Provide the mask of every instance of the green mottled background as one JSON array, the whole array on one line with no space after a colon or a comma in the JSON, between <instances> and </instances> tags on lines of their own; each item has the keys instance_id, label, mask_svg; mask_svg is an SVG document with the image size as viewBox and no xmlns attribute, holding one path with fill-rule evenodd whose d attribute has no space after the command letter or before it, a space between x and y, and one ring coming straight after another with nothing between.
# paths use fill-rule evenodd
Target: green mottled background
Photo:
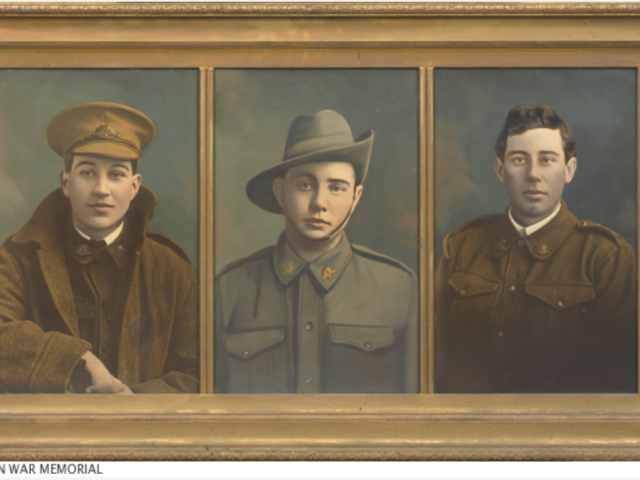
<instances>
[{"instance_id":1,"label":"green mottled background","mask_svg":"<svg viewBox=\"0 0 640 480\"><path fill-rule=\"evenodd\" d=\"M232 70L215 70L215 142L216 272L231 262L275 243L284 226L284 216L264 211L249 201L244 190L248 180L258 173L282 160L287 133L292 120L299 115L312 115L320 110L333 109L345 117L356 138L367 129L374 129L375 135L369 172L364 184L363 196L346 229L349 240L400 260L418 272L418 72L414 69L304 69Z\"/></svg>"},{"instance_id":2,"label":"green mottled background","mask_svg":"<svg viewBox=\"0 0 640 480\"><path fill-rule=\"evenodd\" d=\"M45 196L59 186L59 173L63 167L63 160L47 145L46 130L51 119L64 109L80 103L94 101L110 101L129 105L147 114L155 123L158 132L154 141L144 152L139 169L144 182L160 198L149 229L167 235L183 247L197 269L198 208L198 70L93 70L28 70L20 71L0 70L0 239L4 240L22 227Z\"/></svg>"},{"instance_id":3,"label":"green mottled background","mask_svg":"<svg viewBox=\"0 0 640 480\"><path fill-rule=\"evenodd\" d=\"M435 76L436 224L436 258L440 258L443 237L452 229L480 215L503 212L509 204L505 189L498 181L492 164L495 157L494 145L502 124L511 108L523 104L548 104L571 126L577 145L578 167L573 181L565 188L563 196L568 206L578 218L596 221L618 232L635 248L637 227L636 189L637 185L636 158L636 69L436 69Z\"/></svg>"}]
</instances>

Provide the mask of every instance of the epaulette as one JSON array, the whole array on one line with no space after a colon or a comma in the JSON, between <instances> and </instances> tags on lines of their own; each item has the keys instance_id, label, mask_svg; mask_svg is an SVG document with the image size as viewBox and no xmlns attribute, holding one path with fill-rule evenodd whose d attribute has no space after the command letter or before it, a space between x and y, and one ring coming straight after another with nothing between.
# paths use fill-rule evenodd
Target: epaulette
<instances>
[{"instance_id":1,"label":"epaulette","mask_svg":"<svg viewBox=\"0 0 640 480\"><path fill-rule=\"evenodd\" d=\"M609 239L615 242L618 247L622 248L624 240L622 236L617 233L609 228L595 222L586 220L583 220L578 222L576 226L580 230L586 230L596 232Z\"/></svg>"},{"instance_id":2,"label":"epaulette","mask_svg":"<svg viewBox=\"0 0 640 480\"><path fill-rule=\"evenodd\" d=\"M413 277L415 277L415 273L407 266L403 263L393 258L377 252L366 247L359 245L355 244L351 244L352 250L364 257L375 260L394 266L403 270L410 274Z\"/></svg>"},{"instance_id":3,"label":"epaulette","mask_svg":"<svg viewBox=\"0 0 640 480\"><path fill-rule=\"evenodd\" d=\"M146 236L155 241L163 245L168 247L176 253L180 257L186 261L187 263L191 264L189 257L186 253L178 244L168 237L159 233L151 232L146 232Z\"/></svg>"},{"instance_id":4,"label":"epaulette","mask_svg":"<svg viewBox=\"0 0 640 480\"><path fill-rule=\"evenodd\" d=\"M250 255L239 259L232 262L224 267L218 274L218 276L224 274L233 269L241 265L258 259L267 256L272 256L275 246L269 246Z\"/></svg>"},{"instance_id":5,"label":"epaulette","mask_svg":"<svg viewBox=\"0 0 640 480\"><path fill-rule=\"evenodd\" d=\"M443 241L443 252L446 258L450 258L447 246L449 237L465 231L477 226L483 225L494 222L498 221L502 214L491 214L487 215L480 216L466 222L460 226L450 231L445 237Z\"/></svg>"}]
</instances>

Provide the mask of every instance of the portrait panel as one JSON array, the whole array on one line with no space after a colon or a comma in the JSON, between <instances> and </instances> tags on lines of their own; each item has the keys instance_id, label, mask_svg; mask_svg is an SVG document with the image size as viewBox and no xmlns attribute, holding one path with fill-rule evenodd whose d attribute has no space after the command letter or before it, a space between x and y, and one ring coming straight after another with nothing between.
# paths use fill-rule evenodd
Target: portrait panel
<instances>
[{"instance_id":1,"label":"portrait panel","mask_svg":"<svg viewBox=\"0 0 640 480\"><path fill-rule=\"evenodd\" d=\"M317 393L416 392L418 377L417 337L418 207L418 70L371 69L230 70L215 70L215 94L216 336L216 391L254 393ZM275 196L281 187L284 201ZM300 185L293 182L298 176L304 180Z\"/></svg>"},{"instance_id":2,"label":"portrait panel","mask_svg":"<svg viewBox=\"0 0 640 480\"><path fill-rule=\"evenodd\" d=\"M437 69L434 76L435 100L435 250L436 262L435 383L437 392L480 393L558 393L635 392L637 388L637 272L636 69Z\"/></svg>"},{"instance_id":3,"label":"portrait panel","mask_svg":"<svg viewBox=\"0 0 640 480\"><path fill-rule=\"evenodd\" d=\"M198 346L199 326L197 286L198 248L198 70L109 70L87 69L83 70L0 70L0 236L2 240L2 334L1 391L13 393L35 393L84 392L86 387L119 381L134 393L198 392Z\"/></svg>"}]
</instances>

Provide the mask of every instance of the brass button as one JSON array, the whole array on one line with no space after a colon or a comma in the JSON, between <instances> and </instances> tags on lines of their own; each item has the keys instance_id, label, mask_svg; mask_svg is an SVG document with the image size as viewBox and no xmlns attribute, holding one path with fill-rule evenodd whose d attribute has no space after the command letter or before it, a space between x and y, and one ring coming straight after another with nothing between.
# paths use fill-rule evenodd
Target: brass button
<instances>
[{"instance_id":1,"label":"brass button","mask_svg":"<svg viewBox=\"0 0 640 480\"><path fill-rule=\"evenodd\" d=\"M465 289L461 289L463 290L460 290L459 294L462 296L466 294L467 292L467 290Z\"/></svg>"},{"instance_id":2,"label":"brass button","mask_svg":"<svg viewBox=\"0 0 640 480\"><path fill-rule=\"evenodd\" d=\"M499 337L503 337L503 332L501 331L499 331L498 334Z\"/></svg>"},{"instance_id":3,"label":"brass button","mask_svg":"<svg viewBox=\"0 0 640 480\"><path fill-rule=\"evenodd\" d=\"M247 357L248 355L249 357L250 352L248 350L244 350L243 352L243 356Z\"/></svg>"},{"instance_id":4,"label":"brass button","mask_svg":"<svg viewBox=\"0 0 640 480\"><path fill-rule=\"evenodd\" d=\"M587 221L581 221L580 220L579 225L585 227L583 226L587 226Z\"/></svg>"},{"instance_id":5,"label":"brass button","mask_svg":"<svg viewBox=\"0 0 640 480\"><path fill-rule=\"evenodd\" d=\"M372 347L372 343L370 342L366 342L364 345L366 349L371 349Z\"/></svg>"},{"instance_id":6,"label":"brass button","mask_svg":"<svg viewBox=\"0 0 640 480\"><path fill-rule=\"evenodd\" d=\"M559 307L563 307L564 305L563 301L562 300L558 300L557 302L557 306Z\"/></svg>"},{"instance_id":7,"label":"brass button","mask_svg":"<svg viewBox=\"0 0 640 480\"><path fill-rule=\"evenodd\" d=\"M311 330L312 330L313 326L312 323L307 323L306 325L305 323L304 329L308 331Z\"/></svg>"},{"instance_id":8,"label":"brass button","mask_svg":"<svg viewBox=\"0 0 640 480\"><path fill-rule=\"evenodd\" d=\"M304 382L307 384L311 384L313 380L311 377L306 377L308 378L305 378Z\"/></svg>"},{"instance_id":9,"label":"brass button","mask_svg":"<svg viewBox=\"0 0 640 480\"><path fill-rule=\"evenodd\" d=\"M514 285L510 285L507 289L508 293L514 293L516 290L516 286Z\"/></svg>"}]
</instances>

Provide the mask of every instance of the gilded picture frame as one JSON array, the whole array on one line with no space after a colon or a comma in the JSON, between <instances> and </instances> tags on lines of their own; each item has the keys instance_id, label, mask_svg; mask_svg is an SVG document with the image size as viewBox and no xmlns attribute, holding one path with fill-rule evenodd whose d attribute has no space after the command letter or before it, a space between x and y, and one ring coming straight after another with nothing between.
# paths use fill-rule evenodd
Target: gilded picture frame
<instances>
[{"instance_id":1,"label":"gilded picture frame","mask_svg":"<svg viewBox=\"0 0 640 480\"><path fill-rule=\"evenodd\" d=\"M260 460L277 459L376 460L619 459L640 459L640 398L639 394L433 395L433 350L435 245L434 224L434 69L445 68L640 68L640 7L635 4L401 4L30 4L0 4L0 69L197 69L199 73L199 245L201 394L118 397L54 395L5 395L0 398L0 458L6 460L100 459L105 460ZM214 257L215 245L214 80L216 68L413 68L419 74L419 179L420 395L214 395Z\"/></svg>"}]
</instances>

